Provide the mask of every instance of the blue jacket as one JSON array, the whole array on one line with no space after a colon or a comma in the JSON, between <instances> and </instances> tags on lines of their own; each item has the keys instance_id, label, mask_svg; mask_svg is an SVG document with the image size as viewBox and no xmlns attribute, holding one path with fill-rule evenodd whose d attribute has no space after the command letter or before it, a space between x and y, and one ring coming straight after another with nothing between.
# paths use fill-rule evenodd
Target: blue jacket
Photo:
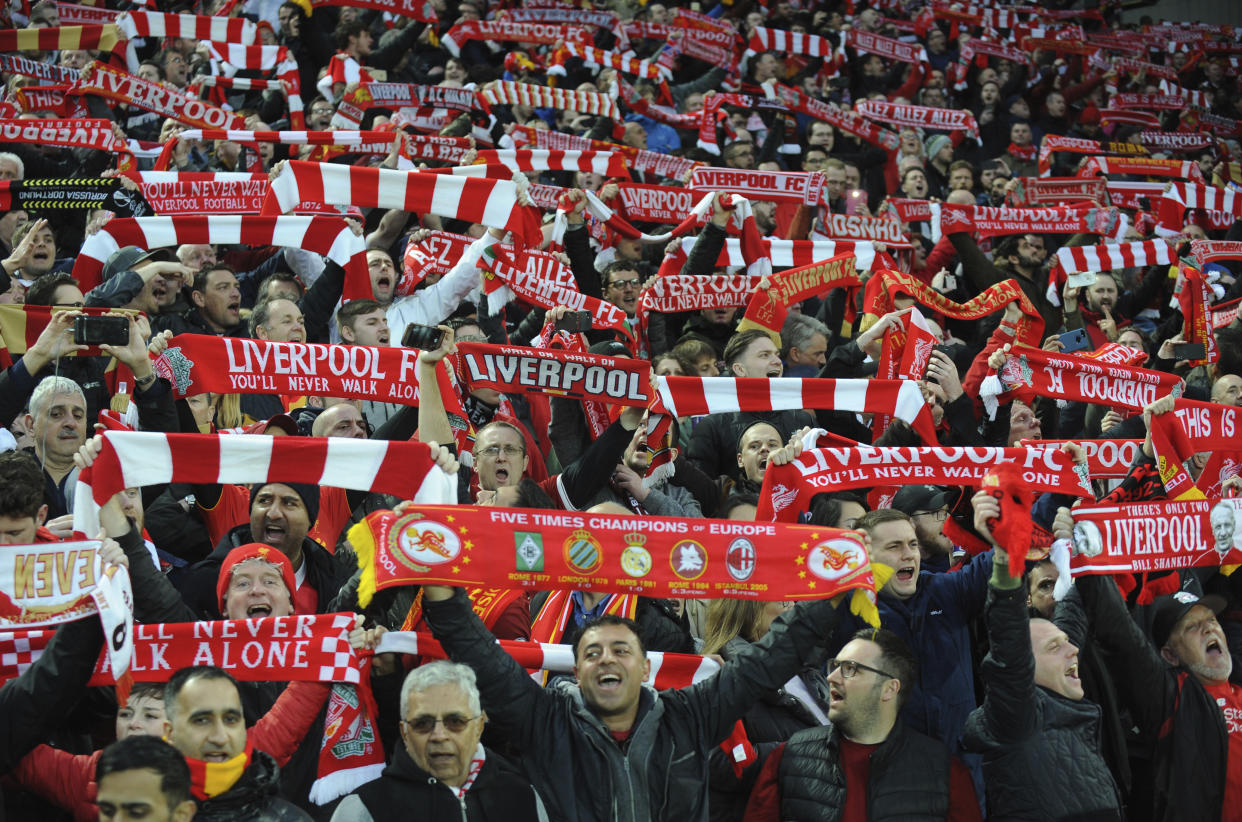
<instances>
[{"instance_id":1,"label":"blue jacket","mask_svg":"<svg viewBox=\"0 0 1242 822\"><path fill-rule=\"evenodd\" d=\"M984 613L992 567L992 555L991 551L972 559L968 565L953 573L934 573L921 570L916 595L904 601L883 593L878 598L882 626L902 637L914 651L918 662L918 683L903 709L902 719L909 728L942 741L969 766L979 783L980 763L977 755L964 755L960 740L966 721L976 704L969 624ZM834 654L856 633L867 625L843 608L843 618L835 638Z\"/></svg>"}]
</instances>

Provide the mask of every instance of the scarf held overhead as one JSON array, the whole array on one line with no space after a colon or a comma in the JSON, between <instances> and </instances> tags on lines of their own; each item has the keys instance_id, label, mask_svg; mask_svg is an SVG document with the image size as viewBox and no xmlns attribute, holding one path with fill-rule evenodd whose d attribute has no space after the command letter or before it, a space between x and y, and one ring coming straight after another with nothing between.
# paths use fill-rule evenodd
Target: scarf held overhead
<instances>
[{"instance_id":1,"label":"scarf held overhead","mask_svg":"<svg viewBox=\"0 0 1242 822\"><path fill-rule=\"evenodd\" d=\"M1073 541L1075 553L1070 563L1074 573L1101 574L1135 573L1242 564L1242 534L1236 525L1242 522L1242 498L1159 500L1117 505L1073 508Z\"/></svg>"},{"instance_id":2,"label":"scarf held overhead","mask_svg":"<svg viewBox=\"0 0 1242 822\"><path fill-rule=\"evenodd\" d=\"M585 591L664 597L806 600L826 598L857 588L873 597L875 585L870 562L860 537L853 532L821 527L559 512L510 508L426 506L401 516L389 511L374 513L349 530L349 541L357 553L362 571L358 600L365 605L378 590L415 583L474 587L493 585L534 590L569 588Z\"/></svg>"},{"instance_id":3,"label":"scarf held overhead","mask_svg":"<svg viewBox=\"0 0 1242 822\"><path fill-rule=\"evenodd\" d=\"M551 349L547 350L474 343L459 343L458 348L459 361L466 380L472 388L487 387L503 392L521 391L592 400L627 406L647 407L652 397L649 381L650 366L647 361Z\"/></svg>"}]
</instances>

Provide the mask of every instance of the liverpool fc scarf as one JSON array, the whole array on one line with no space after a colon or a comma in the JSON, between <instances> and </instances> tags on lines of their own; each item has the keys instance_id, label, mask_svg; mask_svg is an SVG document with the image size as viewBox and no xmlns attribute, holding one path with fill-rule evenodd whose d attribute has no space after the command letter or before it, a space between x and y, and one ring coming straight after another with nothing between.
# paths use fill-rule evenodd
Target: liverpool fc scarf
<instances>
[{"instance_id":1,"label":"liverpool fc scarf","mask_svg":"<svg viewBox=\"0 0 1242 822\"><path fill-rule=\"evenodd\" d=\"M563 70L563 65L571 58L582 59L587 68L606 67L642 78L659 82L666 82L672 78L672 73L669 68L649 59L642 60L616 52L570 42L566 42L551 58L551 65L559 67Z\"/></svg>"},{"instance_id":2,"label":"liverpool fc scarf","mask_svg":"<svg viewBox=\"0 0 1242 822\"><path fill-rule=\"evenodd\" d=\"M298 64L287 47L278 45L248 45L226 42L208 42L213 73L232 77L240 69L251 70L272 71L277 79L283 82L290 115L290 123L295 129L305 128L305 122ZM217 125L204 127L223 127Z\"/></svg>"},{"instance_id":3,"label":"liverpool fc scarf","mask_svg":"<svg viewBox=\"0 0 1242 822\"><path fill-rule=\"evenodd\" d=\"M861 285L856 266L857 262L853 255L843 254L826 261L795 269L780 272L771 276L769 288L759 288L749 299L744 317L737 328L739 332L754 327L760 328L779 341L790 306L798 304L811 297L834 289L857 287Z\"/></svg>"},{"instance_id":4,"label":"liverpool fc scarf","mask_svg":"<svg viewBox=\"0 0 1242 822\"><path fill-rule=\"evenodd\" d=\"M1175 403L1174 412L1152 416L1150 422L1151 439L1161 480L1168 495L1174 498L1201 497L1184 465L1195 453L1242 451L1242 423L1236 407L1179 398Z\"/></svg>"},{"instance_id":5,"label":"liverpool fc scarf","mask_svg":"<svg viewBox=\"0 0 1242 822\"><path fill-rule=\"evenodd\" d=\"M1128 227L1128 218L1116 209L1074 206L1036 209L961 205L946 203L941 205L941 231L947 234L969 232L982 236L996 236L1027 232L1060 234L1091 233L1122 237Z\"/></svg>"},{"instance_id":6,"label":"liverpool fc scarf","mask_svg":"<svg viewBox=\"0 0 1242 822\"><path fill-rule=\"evenodd\" d=\"M1149 149L1161 151L1197 151L1212 148L1216 145L1216 140L1209 135L1198 132L1190 133L1184 132L1144 131L1139 134L1139 138L1143 145Z\"/></svg>"},{"instance_id":7,"label":"liverpool fc scarf","mask_svg":"<svg viewBox=\"0 0 1242 822\"><path fill-rule=\"evenodd\" d=\"M1051 155L1056 152L1065 152L1096 155L1101 153L1133 155L1134 154L1147 154L1147 149L1140 145L1126 142L1102 142L1081 138L1064 137L1049 134L1045 136L1041 144L1038 159L1038 168L1039 176L1046 176L1050 173L1051 163Z\"/></svg>"},{"instance_id":8,"label":"liverpool fc scarf","mask_svg":"<svg viewBox=\"0 0 1242 822\"><path fill-rule=\"evenodd\" d=\"M769 464L765 473L757 520L796 521L798 514L807 509L811 498L819 492L887 485L925 484L979 487L986 473L996 466L1011 463L1021 469L1023 481L1033 490L1090 498L1094 495L1084 466L1077 466L1065 452L1049 448L933 447L888 447L859 446L855 448L832 447L809 450L786 465Z\"/></svg>"},{"instance_id":9,"label":"liverpool fc scarf","mask_svg":"<svg viewBox=\"0 0 1242 822\"><path fill-rule=\"evenodd\" d=\"M518 242L536 247L542 243L542 235L535 210L518 205L518 185L510 181L443 174L430 174L329 164L289 161L272 182L267 209L275 213L287 212L298 202L309 199L333 205L354 205L364 208L396 209L467 220L512 232Z\"/></svg>"},{"instance_id":10,"label":"liverpool fc scarf","mask_svg":"<svg viewBox=\"0 0 1242 822\"><path fill-rule=\"evenodd\" d=\"M64 67L49 64L10 54L2 54L0 58L0 72L8 74L19 74L58 84L72 84L78 78L78 72Z\"/></svg>"},{"instance_id":11,"label":"liverpool fc scarf","mask_svg":"<svg viewBox=\"0 0 1242 822\"><path fill-rule=\"evenodd\" d=\"M75 91L84 94L94 94L117 103L127 104L181 122L205 128L242 128L244 123L241 117L216 106L208 104L177 91L97 62L83 69Z\"/></svg>"},{"instance_id":12,"label":"liverpool fc scarf","mask_svg":"<svg viewBox=\"0 0 1242 822\"><path fill-rule=\"evenodd\" d=\"M1079 177L1091 177L1101 174L1136 175L1155 176L1202 181L1202 174L1197 163L1190 161L1173 160L1142 157L1121 157L1091 156L1078 171Z\"/></svg>"},{"instance_id":13,"label":"liverpool fc scarf","mask_svg":"<svg viewBox=\"0 0 1242 822\"><path fill-rule=\"evenodd\" d=\"M1191 244L1191 255L1201 268L1208 262L1223 259L1242 259L1242 242L1236 241L1224 241L1194 240Z\"/></svg>"},{"instance_id":14,"label":"liverpool fc scarf","mask_svg":"<svg viewBox=\"0 0 1242 822\"><path fill-rule=\"evenodd\" d=\"M187 14L172 14L153 11L133 10L117 19L117 27L129 38L141 37L174 38L228 42L249 45L255 42L257 27L254 22L242 17L206 16Z\"/></svg>"},{"instance_id":15,"label":"liverpool fc scarf","mask_svg":"<svg viewBox=\"0 0 1242 822\"><path fill-rule=\"evenodd\" d=\"M148 432L104 432L102 450L94 464L81 472L76 486L73 512L75 533L98 533L98 511L115 493L126 488L174 482L251 484L268 481L295 481L392 494L419 502L445 502L456 499L455 479L438 468L427 445L415 442L390 442L354 439L153 433Z\"/></svg>"},{"instance_id":16,"label":"liverpool fc scarf","mask_svg":"<svg viewBox=\"0 0 1242 822\"><path fill-rule=\"evenodd\" d=\"M577 26L536 23L513 22L508 20L470 20L456 23L440 40L443 47L453 56L459 56L463 44L475 40L492 42L514 42L528 44L552 45L564 41L571 41L589 44L594 36L585 26Z\"/></svg>"},{"instance_id":17,"label":"liverpool fc scarf","mask_svg":"<svg viewBox=\"0 0 1242 822\"><path fill-rule=\"evenodd\" d=\"M974 139L978 139L978 126L972 113L968 110L946 109L895 103L869 99L857 102L855 110L864 117L897 126L944 131L959 131Z\"/></svg>"},{"instance_id":18,"label":"liverpool fc scarf","mask_svg":"<svg viewBox=\"0 0 1242 822\"><path fill-rule=\"evenodd\" d=\"M1184 389L1184 382L1174 375L1154 370L1101 363L1080 355L1055 353L1023 345L1014 345L998 374L986 377L981 388L981 396L990 417L994 417L998 404L1017 398L1028 405L1038 396L1104 405L1138 412L1153 401L1169 394L1179 397Z\"/></svg>"},{"instance_id":19,"label":"liverpool fc scarf","mask_svg":"<svg viewBox=\"0 0 1242 822\"><path fill-rule=\"evenodd\" d=\"M1173 264L1176 249L1167 241L1158 239L1115 244L1103 244L1091 246L1062 246L1057 253L1057 258L1051 269L1047 297L1055 305L1060 305L1060 295L1069 275L1081 272L1105 272L1124 268Z\"/></svg>"},{"instance_id":20,"label":"liverpool fc scarf","mask_svg":"<svg viewBox=\"0 0 1242 822\"><path fill-rule=\"evenodd\" d=\"M846 33L844 40L845 44L862 53L874 54L884 58L886 62L893 60L917 65L927 63L929 58L925 49L921 44L913 44L854 28L850 28Z\"/></svg>"},{"instance_id":21,"label":"liverpool fc scarf","mask_svg":"<svg viewBox=\"0 0 1242 822\"><path fill-rule=\"evenodd\" d=\"M897 134L871 122L855 112L842 109L835 105L807 95L801 91L775 82L770 81L762 85L768 97L777 99L791 111L807 115L828 123L845 132L858 137L868 143L891 151L897 149L900 141Z\"/></svg>"},{"instance_id":22,"label":"liverpool fc scarf","mask_svg":"<svg viewBox=\"0 0 1242 822\"><path fill-rule=\"evenodd\" d=\"M132 156L125 146L117 141L112 129L112 121L100 119L72 119L55 122L40 120L0 119L0 142L79 148L88 148L125 154L131 162Z\"/></svg>"},{"instance_id":23,"label":"liverpool fc scarf","mask_svg":"<svg viewBox=\"0 0 1242 822\"><path fill-rule=\"evenodd\" d=\"M1089 474L1092 479L1117 479L1125 477L1141 454L1144 441L1140 439L1088 439L1066 440L1043 439L1035 440L1023 439L1019 444L1024 447L1059 449L1070 442L1080 446L1086 454Z\"/></svg>"},{"instance_id":24,"label":"liverpool fc scarf","mask_svg":"<svg viewBox=\"0 0 1242 822\"><path fill-rule=\"evenodd\" d=\"M1225 541L1219 540L1214 533L1213 523L1222 520L1232 523L1242 518L1242 499L1205 499L1157 500L1116 505L1076 507L1072 512L1074 521L1073 542L1075 553L1070 565L1074 574L1120 574L1242 564L1242 548L1232 527Z\"/></svg>"},{"instance_id":25,"label":"liverpool fc scarf","mask_svg":"<svg viewBox=\"0 0 1242 822\"><path fill-rule=\"evenodd\" d=\"M460 366L471 388L488 387L503 392L532 392L597 401L626 406L646 407L653 397L648 380L650 365L646 361L559 350L548 350L474 343L459 343L458 348Z\"/></svg>"},{"instance_id":26,"label":"liverpool fc scarf","mask_svg":"<svg viewBox=\"0 0 1242 822\"><path fill-rule=\"evenodd\" d=\"M1192 266L1181 266L1177 283L1175 287L1175 298L1184 318L1184 330L1186 342L1203 344L1205 348L1205 358L1189 361L1192 367L1216 362L1220 356L1211 319L1214 294L1210 285L1202 272Z\"/></svg>"},{"instance_id":27,"label":"liverpool fc scarf","mask_svg":"<svg viewBox=\"0 0 1242 822\"><path fill-rule=\"evenodd\" d=\"M345 94L330 122L336 128L357 128L367 110L374 107L397 109L413 108L421 112L430 112L436 109L446 109L459 112L468 112L476 107L475 93L471 90L432 86L381 82L364 82Z\"/></svg>"},{"instance_id":28,"label":"liverpool fc scarf","mask_svg":"<svg viewBox=\"0 0 1242 822\"><path fill-rule=\"evenodd\" d=\"M1079 177L1058 178L1018 177L1019 185L1009 196L1009 204L1017 206L1034 206L1044 204L1059 204L1078 201L1089 201L1097 205L1104 204L1107 191L1107 182L1101 179L1086 179Z\"/></svg>"},{"instance_id":29,"label":"liverpool fc scarf","mask_svg":"<svg viewBox=\"0 0 1242 822\"><path fill-rule=\"evenodd\" d=\"M531 629L531 638L533 642L554 645L562 643L574 608L574 604L571 590L561 589L550 592L540 613L533 619ZM631 620L635 619L638 597L633 594L607 594L603 606L603 613Z\"/></svg>"},{"instance_id":30,"label":"liverpool fc scarf","mask_svg":"<svg viewBox=\"0 0 1242 822\"><path fill-rule=\"evenodd\" d=\"M689 186L692 191L703 193L722 191L744 196L750 199L811 205L823 205L825 180L823 172L799 172L761 171L701 166L694 169Z\"/></svg>"},{"instance_id":31,"label":"liverpool fc scarf","mask_svg":"<svg viewBox=\"0 0 1242 822\"><path fill-rule=\"evenodd\" d=\"M433 5L429 0L309 0L312 8L335 6L341 6L372 9L399 16L410 18L418 22L429 23L435 23L439 21Z\"/></svg>"},{"instance_id":32,"label":"liverpool fc scarf","mask_svg":"<svg viewBox=\"0 0 1242 822\"><path fill-rule=\"evenodd\" d=\"M1201 209L1211 211L1224 211L1235 217L1242 217L1242 196L1237 196L1238 192L1230 188L1221 188L1186 182L1174 182L1160 200L1158 208L1159 228L1166 233L1177 233L1184 224L1184 217L1186 209Z\"/></svg>"},{"instance_id":33,"label":"liverpool fc scarf","mask_svg":"<svg viewBox=\"0 0 1242 822\"><path fill-rule=\"evenodd\" d=\"M862 590L873 619L875 580L861 539L855 532L797 525L715 522L669 517L651 518L605 514L551 515L546 511L481 507L425 506L399 517L393 512L375 512L349 531L349 541L357 553L362 574L358 600L366 606L376 591L412 583L478 587L499 584L531 590L563 589L660 597L810 600L831 597L852 589ZM513 534L512 542L488 537L502 532Z\"/></svg>"},{"instance_id":34,"label":"liverpool fc scarf","mask_svg":"<svg viewBox=\"0 0 1242 822\"><path fill-rule=\"evenodd\" d=\"M0 53L19 51L42 51L79 50L111 52L123 38L116 25L84 25L46 28L9 29L0 31Z\"/></svg>"},{"instance_id":35,"label":"liverpool fc scarf","mask_svg":"<svg viewBox=\"0 0 1242 822\"><path fill-rule=\"evenodd\" d=\"M419 397L416 362L418 353L416 349L308 343L290 343L183 333L174 337L155 363L157 373L171 382L176 399L208 392L351 398L417 406ZM441 395L447 401L454 396L452 384L443 368L437 368Z\"/></svg>"}]
</instances>

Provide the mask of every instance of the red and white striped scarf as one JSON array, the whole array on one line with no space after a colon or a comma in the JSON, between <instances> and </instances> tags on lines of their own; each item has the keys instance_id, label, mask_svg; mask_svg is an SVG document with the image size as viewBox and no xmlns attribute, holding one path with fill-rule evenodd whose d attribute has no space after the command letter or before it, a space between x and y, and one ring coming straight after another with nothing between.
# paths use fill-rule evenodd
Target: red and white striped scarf
<instances>
[{"instance_id":1,"label":"red and white striped scarf","mask_svg":"<svg viewBox=\"0 0 1242 822\"><path fill-rule=\"evenodd\" d=\"M1159 223L1157 230L1166 233L1178 233L1183 224L1186 209L1201 209L1209 211L1225 211L1236 217L1242 216L1242 199L1235 190L1228 188L1220 188L1192 182L1173 182L1161 198L1158 208Z\"/></svg>"},{"instance_id":2,"label":"red and white striped scarf","mask_svg":"<svg viewBox=\"0 0 1242 822\"><path fill-rule=\"evenodd\" d=\"M871 99L858 102L854 109L860 114L870 119L898 126L947 131L964 131L970 138L979 139L978 126L972 113L963 109L946 109L895 103Z\"/></svg>"},{"instance_id":3,"label":"red and white striped scarf","mask_svg":"<svg viewBox=\"0 0 1242 822\"><path fill-rule=\"evenodd\" d=\"M543 242L536 210L518 205L518 185L511 181L444 174L431 174L290 160L273 180L266 211L270 213L286 212L299 202L308 199L334 205L355 205L362 208L394 209L461 219L512 232L518 243L536 247Z\"/></svg>"},{"instance_id":4,"label":"red and white striped scarf","mask_svg":"<svg viewBox=\"0 0 1242 822\"><path fill-rule=\"evenodd\" d=\"M432 4L429 0L310 0L311 9L327 6L342 6L373 9L385 12L385 20L390 15L394 15L411 18L416 21L426 23L438 23L438 17Z\"/></svg>"},{"instance_id":5,"label":"red and white striped scarf","mask_svg":"<svg viewBox=\"0 0 1242 822\"><path fill-rule=\"evenodd\" d=\"M257 37L257 26L253 21L240 17L205 16L189 14L175 14L152 11L135 10L125 14L116 21L119 28L128 38L142 37L179 38L203 41L216 41L252 45Z\"/></svg>"},{"instance_id":6,"label":"red and white striped scarf","mask_svg":"<svg viewBox=\"0 0 1242 822\"><path fill-rule=\"evenodd\" d=\"M257 143L263 142L291 145L347 146L352 148L352 153L388 153L394 140L399 139L400 135L397 131L366 131L344 130L316 131L295 130L277 131L254 131L235 129L189 129L175 135L166 143L154 166L155 170L167 170L171 163L172 154L178 142L185 140L227 140L240 143L254 144L257 153Z\"/></svg>"},{"instance_id":7,"label":"red and white striped scarf","mask_svg":"<svg viewBox=\"0 0 1242 822\"><path fill-rule=\"evenodd\" d=\"M168 247L189 243L238 244L302 248L328 257L346 270L346 295L365 287L365 293L350 296L370 296L370 280L365 258L365 241L354 233L341 217L319 216L246 216L218 214L206 216L119 218L112 219L84 242L74 265L73 274L85 291L99 284L105 261L119 248L130 245L145 249Z\"/></svg>"},{"instance_id":8,"label":"red and white striped scarf","mask_svg":"<svg viewBox=\"0 0 1242 822\"><path fill-rule=\"evenodd\" d=\"M1242 241L1222 241L1194 240L1191 244L1191 255L1201 268L1208 262L1223 259L1237 260L1242 259Z\"/></svg>"},{"instance_id":9,"label":"red and white striped scarf","mask_svg":"<svg viewBox=\"0 0 1242 822\"><path fill-rule=\"evenodd\" d=\"M658 690L688 687L713 675L721 668L715 660L699 655L652 651L647 651L647 658L651 664L650 683ZM572 646L538 641L502 640L496 643L524 668L552 673L572 674L575 666ZM430 659L448 659L442 646L428 633L405 631L389 631L382 636L375 653L398 653L419 656ZM624 599L626 595L613 595L618 599ZM549 598L556 597L560 592L553 592Z\"/></svg>"},{"instance_id":10,"label":"red and white striped scarf","mask_svg":"<svg viewBox=\"0 0 1242 822\"><path fill-rule=\"evenodd\" d=\"M1161 123L1158 115L1127 108L1104 108L1099 111L1101 124L1108 126L1116 124L1137 126L1150 129L1159 128Z\"/></svg>"},{"instance_id":11,"label":"red and white striped scarf","mask_svg":"<svg viewBox=\"0 0 1242 822\"><path fill-rule=\"evenodd\" d=\"M962 45L960 51L960 59L963 64L969 64L972 59L991 56L1009 60L1017 64L1030 64L1030 55L1018 47L997 42L990 42L981 38L971 38L968 42ZM987 64L985 60L979 59L980 68Z\"/></svg>"},{"instance_id":12,"label":"red and white striped scarf","mask_svg":"<svg viewBox=\"0 0 1242 822\"><path fill-rule=\"evenodd\" d=\"M497 81L478 92L478 99L487 104L502 105L523 105L538 108L550 108L560 110L570 110L584 114L604 116L614 120L621 120L621 114L615 98L601 93L563 89L510 81Z\"/></svg>"},{"instance_id":13,"label":"red and white striped scarf","mask_svg":"<svg viewBox=\"0 0 1242 822\"><path fill-rule=\"evenodd\" d=\"M392 494L424 504L451 504L456 502L456 478L437 467L426 443L332 438L243 436L105 431L101 451L93 465L82 470L76 484L73 513L75 533L98 534L98 510L122 489L175 482L224 484L292 481Z\"/></svg>"},{"instance_id":14,"label":"red and white striped scarf","mask_svg":"<svg viewBox=\"0 0 1242 822\"><path fill-rule=\"evenodd\" d=\"M830 59L834 57L834 50L831 42L826 38L816 35L760 26L753 27L748 46L749 50L756 53L774 51L795 54L806 57Z\"/></svg>"},{"instance_id":15,"label":"red and white striped scarf","mask_svg":"<svg viewBox=\"0 0 1242 822\"><path fill-rule=\"evenodd\" d=\"M20 51L38 51L79 50L110 52L125 39L115 24L97 25L63 26L50 28L0 29L0 53Z\"/></svg>"},{"instance_id":16,"label":"red and white striped scarf","mask_svg":"<svg viewBox=\"0 0 1242 822\"><path fill-rule=\"evenodd\" d=\"M513 171L576 171L596 173L605 177L628 177L625 157L618 152L589 150L519 149L485 149L477 152L476 164L500 164Z\"/></svg>"},{"instance_id":17,"label":"red and white striped scarf","mask_svg":"<svg viewBox=\"0 0 1242 822\"><path fill-rule=\"evenodd\" d=\"M553 55L551 66L563 66L569 58L574 57L582 59L588 68L597 67L609 67L622 72L646 79L661 81L668 81L673 77L670 69L650 59L641 60L617 52L574 43L566 43Z\"/></svg>"},{"instance_id":18,"label":"red and white striped scarf","mask_svg":"<svg viewBox=\"0 0 1242 822\"><path fill-rule=\"evenodd\" d=\"M661 105L651 101L641 95L622 78L618 75L617 82L620 88L620 100L633 112L647 117L658 122L682 129L699 129L701 122L701 113L683 114L668 106Z\"/></svg>"},{"instance_id":19,"label":"red and white striped scarf","mask_svg":"<svg viewBox=\"0 0 1242 822\"><path fill-rule=\"evenodd\" d=\"M831 410L889 414L908 423L928 442L937 442L930 410L916 382L906 380L848 379L655 377L655 383L659 398L653 409L676 417L742 411Z\"/></svg>"},{"instance_id":20,"label":"red and white striped scarf","mask_svg":"<svg viewBox=\"0 0 1242 822\"><path fill-rule=\"evenodd\" d=\"M331 57L326 74L319 81L318 87L321 94L326 90L330 93L336 84L342 84L348 86L374 82L373 78L354 57L343 52L338 52Z\"/></svg>"},{"instance_id":21,"label":"red and white striped scarf","mask_svg":"<svg viewBox=\"0 0 1242 822\"><path fill-rule=\"evenodd\" d=\"M761 240L765 255L769 257L774 268L789 268L805 266L842 254L851 254L856 258L858 269L870 269L875 257L874 243L866 241L800 240L785 240L765 237ZM740 240L734 237L728 237L716 262L717 267L742 267L747 265ZM661 278L679 272L695 242L695 238L687 237L681 240L680 247L666 257L661 267Z\"/></svg>"},{"instance_id":22,"label":"red and white striped scarf","mask_svg":"<svg viewBox=\"0 0 1242 822\"><path fill-rule=\"evenodd\" d=\"M291 125L297 129L305 128L305 120L298 65L287 47L276 45L245 45L227 42L209 42L213 69L213 73L231 77L240 69L270 71L285 84Z\"/></svg>"},{"instance_id":23,"label":"red and white striped scarf","mask_svg":"<svg viewBox=\"0 0 1242 822\"><path fill-rule=\"evenodd\" d=\"M1157 239L1116 244L1102 244L1090 246L1062 246L1057 253L1057 261L1051 268L1048 296L1054 305L1061 305L1059 296L1069 274L1081 272L1105 272L1125 268L1139 267L1158 264L1169 265L1177 259L1175 249L1167 240Z\"/></svg>"}]
</instances>

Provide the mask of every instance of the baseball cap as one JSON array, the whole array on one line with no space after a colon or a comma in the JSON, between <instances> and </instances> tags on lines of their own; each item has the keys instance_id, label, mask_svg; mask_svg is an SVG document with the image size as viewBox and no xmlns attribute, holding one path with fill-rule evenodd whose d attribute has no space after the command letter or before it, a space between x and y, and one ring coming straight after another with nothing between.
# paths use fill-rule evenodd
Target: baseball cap
<instances>
[{"instance_id":1,"label":"baseball cap","mask_svg":"<svg viewBox=\"0 0 1242 822\"><path fill-rule=\"evenodd\" d=\"M950 503L951 494L937 487L929 485L913 485L902 487L894 497L891 507L912 516L916 512L937 511Z\"/></svg>"},{"instance_id":2,"label":"baseball cap","mask_svg":"<svg viewBox=\"0 0 1242 822\"><path fill-rule=\"evenodd\" d=\"M244 429L242 433L251 434L266 434L269 429L274 427L279 429L289 436L297 436L300 432L297 422L287 414L281 413L275 415L268 419L251 424Z\"/></svg>"},{"instance_id":3,"label":"baseball cap","mask_svg":"<svg viewBox=\"0 0 1242 822\"><path fill-rule=\"evenodd\" d=\"M1208 608L1215 614L1221 613L1226 606L1226 601L1223 597L1215 595L1200 596L1194 592L1183 590L1172 594L1155 598L1152 607L1153 613L1151 634L1157 648L1163 648L1178 622L1196 605L1202 605Z\"/></svg>"},{"instance_id":4,"label":"baseball cap","mask_svg":"<svg viewBox=\"0 0 1242 822\"><path fill-rule=\"evenodd\" d=\"M133 269L137 265L148 260L167 261L172 261L176 258L169 248L164 247L148 250L141 249L135 246L125 246L112 253L105 262L102 273L102 279L106 281L117 274Z\"/></svg>"}]
</instances>

